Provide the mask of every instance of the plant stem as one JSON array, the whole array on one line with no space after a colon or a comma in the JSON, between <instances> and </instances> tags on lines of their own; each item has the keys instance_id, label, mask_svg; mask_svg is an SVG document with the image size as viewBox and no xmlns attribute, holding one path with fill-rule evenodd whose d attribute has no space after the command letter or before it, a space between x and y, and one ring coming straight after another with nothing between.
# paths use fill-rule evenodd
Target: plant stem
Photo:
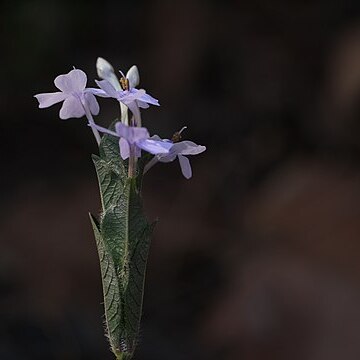
<instances>
[{"instance_id":1,"label":"plant stem","mask_svg":"<svg viewBox=\"0 0 360 360\"><path fill-rule=\"evenodd\" d=\"M116 353L115 354L116 360L130 360L132 357L132 355L121 352L120 353L118 352Z\"/></svg>"},{"instance_id":2,"label":"plant stem","mask_svg":"<svg viewBox=\"0 0 360 360\"><path fill-rule=\"evenodd\" d=\"M84 105L82 101L83 109L84 107L86 117L90 125L94 125L95 123L91 113L86 103ZM94 135L98 145L100 145L101 138L99 133L97 129L92 126L90 126Z\"/></svg>"},{"instance_id":3,"label":"plant stem","mask_svg":"<svg viewBox=\"0 0 360 360\"><path fill-rule=\"evenodd\" d=\"M135 146L134 144L130 144L129 164L128 171L128 177L131 178L135 177L136 175L136 159L137 161L135 154Z\"/></svg>"}]
</instances>

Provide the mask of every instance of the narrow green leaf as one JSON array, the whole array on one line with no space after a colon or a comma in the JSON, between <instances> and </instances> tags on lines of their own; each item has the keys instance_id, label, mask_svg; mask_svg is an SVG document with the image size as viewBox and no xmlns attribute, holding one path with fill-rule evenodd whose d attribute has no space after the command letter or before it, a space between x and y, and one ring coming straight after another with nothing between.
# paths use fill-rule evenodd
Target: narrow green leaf
<instances>
[{"instance_id":1,"label":"narrow green leaf","mask_svg":"<svg viewBox=\"0 0 360 360\"><path fill-rule=\"evenodd\" d=\"M107 332L112 349L115 354L120 351L121 343L120 344L121 332L121 318L122 314L121 309L121 294L115 265L111 256L111 254L102 238L97 222L93 215L89 214L94 232L99 256L101 273L103 289L104 299L105 317Z\"/></svg>"},{"instance_id":2,"label":"narrow green leaf","mask_svg":"<svg viewBox=\"0 0 360 360\"><path fill-rule=\"evenodd\" d=\"M143 297L144 293L145 275L147 261L150 244L150 237L153 230L153 226L149 226L147 225L143 232L137 236L134 233L134 243L131 250L131 256L129 270L129 278L128 285L124 292L124 314L127 333L129 340L134 342L133 345L135 347L140 327L140 322L142 314Z\"/></svg>"},{"instance_id":3,"label":"narrow green leaf","mask_svg":"<svg viewBox=\"0 0 360 360\"><path fill-rule=\"evenodd\" d=\"M101 233L112 255L118 273L119 283L123 304L121 340L123 344L123 348L132 352L136 345L142 312L143 294L146 264L150 242L150 238L152 227L149 226L146 219L143 214L141 198L136 189L136 184L135 180L128 180L126 185L117 205L106 209L102 218L101 229Z\"/></svg>"}]
</instances>

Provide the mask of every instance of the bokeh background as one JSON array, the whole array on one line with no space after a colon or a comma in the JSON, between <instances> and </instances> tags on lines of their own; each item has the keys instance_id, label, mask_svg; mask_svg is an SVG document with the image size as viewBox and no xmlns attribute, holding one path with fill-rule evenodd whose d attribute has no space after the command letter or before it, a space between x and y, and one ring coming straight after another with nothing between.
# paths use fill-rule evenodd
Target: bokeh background
<instances>
[{"instance_id":1,"label":"bokeh background","mask_svg":"<svg viewBox=\"0 0 360 360\"><path fill-rule=\"evenodd\" d=\"M0 186L0 360L46 360L112 360L103 331L101 283L96 249L87 213L100 211L95 172L90 157L98 149L84 118L62 121L58 118L59 104L45 110L38 110L33 94L55 90L52 79L76 66L87 72L90 86L94 85L96 57L102 56L124 71L135 63L140 69L141 85L161 101L161 108L150 108L142 116L151 131L167 138L184 125L188 126L185 137L208 147L205 153L191 159L194 175L191 181L183 179L177 163L157 165L146 177L144 192L145 208L150 219L160 218L154 235L148 267L143 320L136 360L231 360L290 359L325 360L360 359L360 1L317 0L313 1L258 0L106 1L75 0L33 1L1 1L0 10L1 45L0 130L1 167ZM104 126L117 116L117 105L109 101L101 101L102 113L96 120Z\"/></svg>"}]
</instances>

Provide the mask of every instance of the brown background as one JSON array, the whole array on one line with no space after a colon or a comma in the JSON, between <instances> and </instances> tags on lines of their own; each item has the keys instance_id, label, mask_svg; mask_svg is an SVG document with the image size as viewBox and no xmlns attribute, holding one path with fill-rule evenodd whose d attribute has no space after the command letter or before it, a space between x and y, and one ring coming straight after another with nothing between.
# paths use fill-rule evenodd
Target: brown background
<instances>
[{"instance_id":1,"label":"brown background","mask_svg":"<svg viewBox=\"0 0 360 360\"><path fill-rule=\"evenodd\" d=\"M186 137L207 146L207 152L192 159L194 177L190 182L181 177L178 164L159 164L147 175L144 192L145 206L150 219L160 218L153 240L148 268L143 323L136 360L229 360L290 359L327 360L360 358L360 107L360 7L358 1L214 1L39 1L3 1L0 6L1 49L0 128L1 169L0 186L0 360L40 359L99 360L112 359L102 328L101 284L96 249L87 214L100 210L95 173L89 155L96 152L96 145L84 119L63 121L58 118L59 105L45 110L38 110L33 94L54 90L53 79L75 66L85 70L93 87L96 57L101 55L123 70L135 63L139 66L142 84L163 106L143 112L144 122L152 132L167 137L184 125L188 126ZM117 116L117 104L102 100L99 124L106 125Z\"/></svg>"}]
</instances>

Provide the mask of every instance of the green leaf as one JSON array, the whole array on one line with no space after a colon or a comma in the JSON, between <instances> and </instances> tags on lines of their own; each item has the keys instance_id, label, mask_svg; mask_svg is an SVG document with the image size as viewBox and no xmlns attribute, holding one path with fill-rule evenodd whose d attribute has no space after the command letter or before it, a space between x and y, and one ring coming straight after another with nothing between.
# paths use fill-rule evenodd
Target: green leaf
<instances>
[{"instance_id":1,"label":"green leaf","mask_svg":"<svg viewBox=\"0 0 360 360\"><path fill-rule=\"evenodd\" d=\"M96 155L92 155L93 160L97 174L100 190L100 195L103 209L107 209L111 207L112 204L117 204L122 193L124 189L124 182L125 180L123 174L119 174L114 168L114 166L112 163L101 158Z\"/></svg>"},{"instance_id":2,"label":"green leaf","mask_svg":"<svg viewBox=\"0 0 360 360\"><path fill-rule=\"evenodd\" d=\"M115 354L120 349L121 327L120 329L121 319L121 296L119 283L117 275L116 267L110 252L100 233L98 224L93 215L89 214L94 232L99 256L101 273L104 297L105 319L108 337L113 351Z\"/></svg>"},{"instance_id":3,"label":"green leaf","mask_svg":"<svg viewBox=\"0 0 360 360\"><path fill-rule=\"evenodd\" d=\"M150 237L152 230L143 214L141 199L139 194L136 189L136 181L133 179L128 179L123 192L119 199L118 204L105 210L100 227L102 237L106 243L109 251L112 255L118 276L122 303L121 331L121 341L123 345L123 349L132 352L134 351L137 341L141 318L144 286L146 264L150 242Z\"/></svg>"},{"instance_id":4,"label":"green leaf","mask_svg":"<svg viewBox=\"0 0 360 360\"><path fill-rule=\"evenodd\" d=\"M145 273L150 243L150 237L153 231L154 225L147 225L143 232L138 234L139 235L134 234L134 239L133 246L130 252L131 253L131 257L129 265L129 279L127 287L124 292L124 316L126 321L127 333L130 340L132 339L136 341L140 327L140 323L142 312L142 308L145 279Z\"/></svg>"},{"instance_id":5,"label":"green leaf","mask_svg":"<svg viewBox=\"0 0 360 360\"><path fill-rule=\"evenodd\" d=\"M124 323L126 330L126 337L131 347L135 347L137 340L142 312L143 294L144 290L145 272L150 242L150 237L152 230L143 214L141 199L136 189L136 184L135 180L130 180L129 197L127 219L128 252L127 257L128 262L126 266L126 278L123 285L125 285L123 294L124 304Z\"/></svg>"},{"instance_id":6,"label":"green leaf","mask_svg":"<svg viewBox=\"0 0 360 360\"><path fill-rule=\"evenodd\" d=\"M114 172L120 175L124 180L127 175L127 164L120 158L119 151L119 139L116 137L111 135L105 134L102 138L99 149L99 153L101 158L107 162Z\"/></svg>"}]
</instances>

